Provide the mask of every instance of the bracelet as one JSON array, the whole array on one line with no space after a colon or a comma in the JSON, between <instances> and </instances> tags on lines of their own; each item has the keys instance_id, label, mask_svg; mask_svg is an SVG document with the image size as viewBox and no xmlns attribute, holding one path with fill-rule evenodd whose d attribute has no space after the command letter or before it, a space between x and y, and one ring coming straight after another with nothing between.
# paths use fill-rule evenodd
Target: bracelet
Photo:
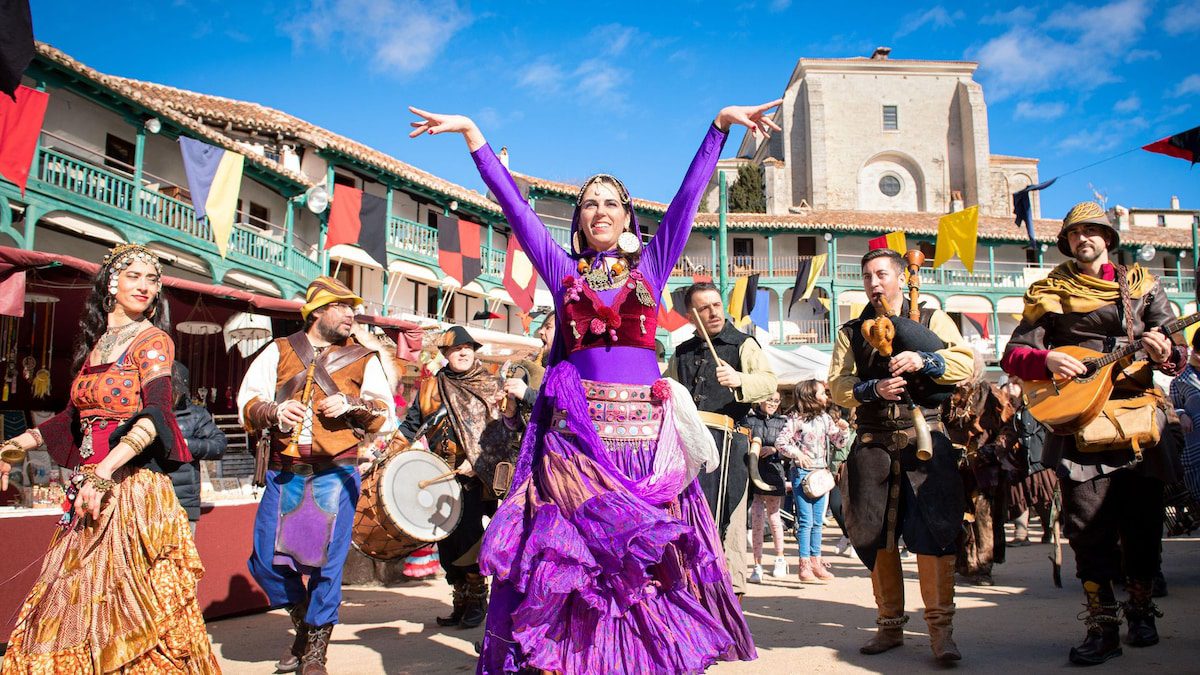
<instances>
[{"instance_id":1,"label":"bracelet","mask_svg":"<svg viewBox=\"0 0 1200 675\"><path fill-rule=\"evenodd\" d=\"M35 447L40 447L44 445L44 439L39 429L33 427L29 429L28 428L28 432L34 440L36 444Z\"/></svg>"},{"instance_id":2,"label":"bracelet","mask_svg":"<svg viewBox=\"0 0 1200 675\"><path fill-rule=\"evenodd\" d=\"M0 444L0 460L10 464L15 464L23 461L26 457L26 450L19 445L14 439L9 439Z\"/></svg>"},{"instance_id":3,"label":"bracelet","mask_svg":"<svg viewBox=\"0 0 1200 675\"><path fill-rule=\"evenodd\" d=\"M108 493L114 488L116 484L113 480L100 477L96 474L96 465L91 464L80 467L80 472L85 476L85 480L91 484L95 490L101 493Z\"/></svg>"},{"instance_id":4,"label":"bracelet","mask_svg":"<svg viewBox=\"0 0 1200 675\"><path fill-rule=\"evenodd\" d=\"M148 431L136 426L132 426L126 433L121 442L125 443L136 454L141 454L153 440Z\"/></svg>"}]
</instances>

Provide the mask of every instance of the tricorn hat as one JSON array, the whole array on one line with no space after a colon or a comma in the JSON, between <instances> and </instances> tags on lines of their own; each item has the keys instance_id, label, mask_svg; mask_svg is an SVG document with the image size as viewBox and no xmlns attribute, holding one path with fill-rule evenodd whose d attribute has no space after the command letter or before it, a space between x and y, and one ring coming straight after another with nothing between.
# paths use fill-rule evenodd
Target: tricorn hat
<instances>
[{"instance_id":1,"label":"tricorn hat","mask_svg":"<svg viewBox=\"0 0 1200 675\"><path fill-rule=\"evenodd\" d=\"M1108 250L1114 250L1119 246L1120 238L1119 232L1113 226L1106 212L1097 202L1085 201L1074 205L1063 220L1063 224L1057 238L1057 249L1067 257L1074 257L1067 238L1067 233L1071 227L1081 224L1089 224L1098 226L1104 229L1109 240L1108 245Z\"/></svg>"},{"instance_id":2,"label":"tricorn hat","mask_svg":"<svg viewBox=\"0 0 1200 675\"><path fill-rule=\"evenodd\" d=\"M482 345L474 339L464 327L455 325L447 329L437 341L437 346L443 350L455 347L464 344L469 344L476 350L480 349Z\"/></svg>"}]
</instances>

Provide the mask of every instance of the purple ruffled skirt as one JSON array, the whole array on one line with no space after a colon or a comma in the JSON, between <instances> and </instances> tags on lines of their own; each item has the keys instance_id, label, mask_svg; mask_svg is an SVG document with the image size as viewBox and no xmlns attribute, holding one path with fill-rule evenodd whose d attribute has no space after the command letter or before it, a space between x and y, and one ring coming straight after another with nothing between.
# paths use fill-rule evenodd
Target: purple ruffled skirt
<instances>
[{"instance_id":1,"label":"purple ruffled skirt","mask_svg":"<svg viewBox=\"0 0 1200 675\"><path fill-rule=\"evenodd\" d=\"M548 373L543 395L555 400L557 422L531 426L514 488L499 508L486 531L480 555L481 570L494 578L479 673L515 672L527 668L572 673L699 673L717 660L751 660L757 657L753 642L732 588L712 519L697 482L664 470L670 463L657 456L660 438L601 439L587 418L582 386L574 368L564 363L556 378ZM661 433L676 433L669 412Z\"/></svg>"}]
</instances>

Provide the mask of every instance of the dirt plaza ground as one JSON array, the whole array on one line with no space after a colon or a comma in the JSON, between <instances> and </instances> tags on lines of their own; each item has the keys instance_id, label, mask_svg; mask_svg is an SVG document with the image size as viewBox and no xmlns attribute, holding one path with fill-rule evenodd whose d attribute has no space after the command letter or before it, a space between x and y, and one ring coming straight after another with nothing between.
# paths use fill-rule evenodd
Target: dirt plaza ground
<instances>
[{"instance_id":1,"label":"dirt plaza ground","mask_svg":"<svg viewBox=\"0 0 1200 675\"><path fill-rule=\"evenodd\" d=\"M922 615L914 560L905 562L907 627L905 646L879 656L862 656L857 650L873 630L874 606L867 571L858 560L832 555L836 528L826 529L826 553L838 578L826 585L802 585L795 580L766 577L762 585L751 585L743 606L760 653L757 662L721 663L707 671L718 675L786 673L918 672L943 669L932 660ZM1083 637L1083 624L1075 619L1082 601L1069 548L1064 548L1064 589L1055 588L1051 580L1048 545L1008 548L1008 562L995 568L995 587L958 584L955 637L965 659L949 669L966 672L1040 673L1068 668L1067 651ZM449 588L439 579L389 587L346 587L340 625L334 630L328 665L333 673L459 673L475 671L473 642L481 638L482 630L441 629L432 618L448 611ZM1165 539L1164 566L1170 595L1157 601L1166 616L1159 620L1160 645L1147 649L1125 648L1125 655L1095 670L1174 673L1198 672L1200 659L1200 537ZM290 640L288 618L282 610L212 622L208 626L225 673L274 673L272 664ZM794 569L795 547L789 536L788 545Z\"/></svg>"}]
</instances>

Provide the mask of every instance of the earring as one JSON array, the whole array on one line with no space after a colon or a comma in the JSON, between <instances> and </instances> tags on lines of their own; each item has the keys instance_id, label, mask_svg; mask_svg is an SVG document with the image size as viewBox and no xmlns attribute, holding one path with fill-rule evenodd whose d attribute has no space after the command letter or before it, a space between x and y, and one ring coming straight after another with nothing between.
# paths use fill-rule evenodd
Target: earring
<instances>
[{"instance_id":1,"label":"earring","mask_svg":"<svg viewBox=\"0 0 1200 675\"><path fill-rule=\"evenodd\" d=\"M112 312L115 307L116 302L115 295L107 295L101 300L102 309L106 312Z\"/></svg>"}]
</instances>

